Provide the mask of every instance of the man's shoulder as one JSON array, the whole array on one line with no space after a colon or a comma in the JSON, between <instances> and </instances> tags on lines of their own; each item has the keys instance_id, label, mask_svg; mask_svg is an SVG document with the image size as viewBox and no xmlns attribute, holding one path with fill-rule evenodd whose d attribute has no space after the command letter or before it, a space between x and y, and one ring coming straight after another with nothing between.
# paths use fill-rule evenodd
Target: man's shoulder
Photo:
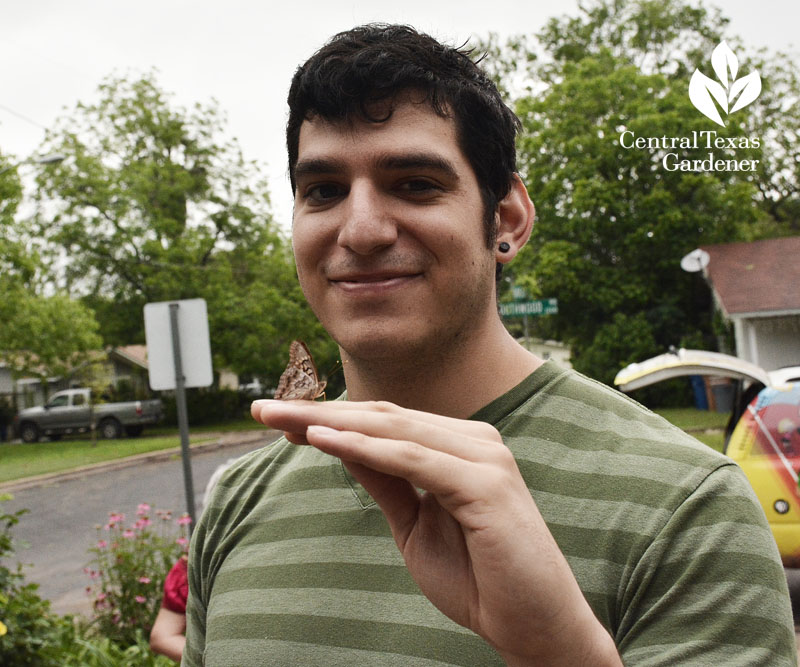
<instances>
[{"instance_id":1,"label":"man's shoulder","mask_svg":"<svg viewBox=\"0 0 800 667\"><path fill-rule=\"evenodd\" d=\"M610 387L573 370L559 369L555 372L551 368L547 381L497 423L498 429L508 437L546 437L554 442L559 442L571 449L599 454L603 452L640 455L660 460L669 459L682 461L710 469L729 464L730 460L673 425L665 419L626 395Z\"/></svg>"}]
</instances>

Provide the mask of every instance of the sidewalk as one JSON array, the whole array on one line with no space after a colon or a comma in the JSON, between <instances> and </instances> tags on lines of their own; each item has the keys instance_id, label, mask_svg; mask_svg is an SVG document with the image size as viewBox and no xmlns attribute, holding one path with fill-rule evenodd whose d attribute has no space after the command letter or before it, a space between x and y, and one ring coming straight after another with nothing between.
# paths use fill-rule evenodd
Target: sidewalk
<instances>
[{"instance_id":1,"label":"sidewalk","mask_svg":"<svg viewBox=\"0 0 800 667\"><path fill-rule=\"evenodd\" d=\"M173 448L140 454L72 469L39 475L6 482L0 484L0 493L10 492L33 487L59 480L66 480L88 474L94 474L135 465L145 462L150 462L169 459L181 455L181 447ZM203 437L209 437L212 441L190 445L190 452L210 451L230 446L242 445L264 439L271 441L280 436L279 431L263 430L224 432L203 434Z\"/></svg>"}]
</instances>

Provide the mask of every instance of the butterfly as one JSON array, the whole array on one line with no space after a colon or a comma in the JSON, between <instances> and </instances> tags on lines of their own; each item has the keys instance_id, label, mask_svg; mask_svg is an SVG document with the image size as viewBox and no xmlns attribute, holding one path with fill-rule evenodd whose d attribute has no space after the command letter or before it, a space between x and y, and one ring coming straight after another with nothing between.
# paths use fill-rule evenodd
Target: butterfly
<instances>
[{"instance_id":1,"label":"butterfly","mask_svg":"<svg viewBox=\"0 0 800 667\"><path fill-rule=\"evenodd\" d=\"M324 394L326 382L319 380L317 370L311 355L306 345L302 341L296 340L290 344L290 360L285 370L281 376L273 398L283 400L302 399L313 400Z\"/></svg>"}]
</instances>

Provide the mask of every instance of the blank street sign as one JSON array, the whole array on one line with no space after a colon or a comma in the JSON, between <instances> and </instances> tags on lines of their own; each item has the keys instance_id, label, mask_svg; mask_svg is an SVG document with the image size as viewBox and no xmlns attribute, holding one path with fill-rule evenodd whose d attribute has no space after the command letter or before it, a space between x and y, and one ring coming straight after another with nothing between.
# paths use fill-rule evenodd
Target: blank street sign
<instances>
[{"instance_id":1,"label":"blank street sign","mask_svg":"<svg viewBox=\"0 0 800 667\"><path fill-rule=\"evenodd\" d=\"M179 301L148 303L144 308L144 314L150 385L153 390L168 390L176 388L175 368L170 320L170 304L178 304L178 324L180 344L180 353L186 388L211 386L213 379L213 375L206 301L199 298Z\"/></svg>"}]
</instances>

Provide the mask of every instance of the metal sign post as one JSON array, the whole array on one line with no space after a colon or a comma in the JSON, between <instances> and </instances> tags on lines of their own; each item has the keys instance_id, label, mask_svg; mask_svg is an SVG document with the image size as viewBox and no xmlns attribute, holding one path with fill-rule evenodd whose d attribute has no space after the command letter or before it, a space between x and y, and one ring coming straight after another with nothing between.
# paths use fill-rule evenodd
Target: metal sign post
<instances>
[{"instance_id":1,"label":"metal sign post","mask_svg":"<svg viewBox=\"0 0 800 667\"><path fill-rule=\"evenodd\" d=\"M169 303L171 337L174 362L177 416L180 434L187 511L191 519L190 530L195 525L196 519L195 513L194 490L190 458L188 421L185 390L185 379L182 362L178 318L179 303Z\"/></svg>"},{"instance_id":2,"label":"metal sign post","mask_svg":"<svg viewBox=\"0 0 800 667\"><path fill-rule=\"evenodd\" d=\"M196 519L195 513L194 490L190 457L188 421L185 388L211 386L213 379L206 301L201 298L171 302L147 303L144 308L145 330L148 354L148 364L150 387L154 390L175 390L177 415L180 433L187 512L194 523Z\"/></svg>"}]
</instances>

